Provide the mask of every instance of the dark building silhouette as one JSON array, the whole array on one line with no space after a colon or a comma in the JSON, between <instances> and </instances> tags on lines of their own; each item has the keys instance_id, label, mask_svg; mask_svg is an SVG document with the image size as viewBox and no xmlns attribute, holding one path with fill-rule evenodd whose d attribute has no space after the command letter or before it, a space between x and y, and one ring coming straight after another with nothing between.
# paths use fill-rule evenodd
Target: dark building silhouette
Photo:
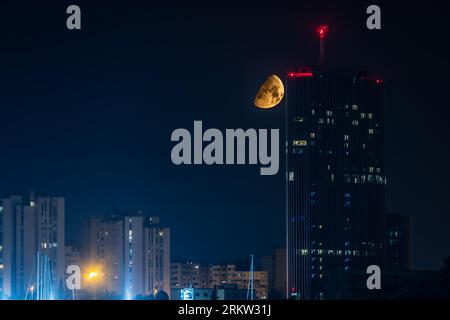
<instances>
[{"instance_id":1,"label":"dark building silhouette","mask_svg":"<svg viewBox=\"0 0 450 320\"><path fill-rule=\"evenodd\" d=\"M262 256L260 260L260 269L267 272L268 276L268 283L269 299L273 300L284 299L286 290L286 248L276 248L271 256Z\"/></svg>"},{"instance_id":2,"label":"dark building silhouette","mask_svg":"<svg viewBox=\"0 0 450 320\"><path fill-rule=\"evenodd\" d=\"M383 140L383 82L369 78L367 73L348 73L324 67L303 67L289 73L286 80L286 118L287 250L287 297L291 299L333 299L343 297L341 279L347 278L341 273L365 273L367 266L374 264L381 266L383 253L385 202L385 174Z\"/></svg>"},{"instance_id":3,"label":"dark building silhouette","mask_svg":"<svg viewBox=\"0 0 450 320\"><path fill-rule=\"evenodd\" d=\"M389 270L411 270L411 247L412 229L411 218L412 217L394 214L386 215L386 257L385 268Z\"/></svg>"}]
</instances>

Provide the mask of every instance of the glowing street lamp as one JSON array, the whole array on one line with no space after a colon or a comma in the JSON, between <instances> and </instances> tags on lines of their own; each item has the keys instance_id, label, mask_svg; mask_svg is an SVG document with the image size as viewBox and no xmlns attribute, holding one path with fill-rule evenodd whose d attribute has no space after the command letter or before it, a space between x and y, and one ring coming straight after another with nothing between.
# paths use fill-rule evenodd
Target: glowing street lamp
<instances>
[{"instance_id":1,"label":"glowing street lamp","mask_svg":"<svg viewBox=\"0 0 450 320\"><path fill-rule=\"evenodd\" d=\"M102 274L99 267L90 267L92 268L88 268L88 272L85 273L84 277L86 280L87 284L93 288L93 299L95 299L97 287L97 285L101 282Z\"/></svg>"},{"instance_id":2,"label":"glowing street lamp","mask_svg":"<svg viewBox=\"0 0 450 320\"><path fill-rule=\"evenodd\" d=\"M102 272L100 267L98 266L91 266L87 268L87 272L84 273L84 277L88 284L89 283L93 284L96 282L100 281L102 276Z\"/></svg>"},{"instance_id":3,"label":"glowing street lamp","mask_svg":"<svg viewBox=\"0 0 450 320\"><path fill-rule=\"evenodd\" d=\"M97 278L98 276L98 272L94 271L90 271L92 272L89 272L87 277L89 281L91 281Z\"/></svg>"}]
</instances>

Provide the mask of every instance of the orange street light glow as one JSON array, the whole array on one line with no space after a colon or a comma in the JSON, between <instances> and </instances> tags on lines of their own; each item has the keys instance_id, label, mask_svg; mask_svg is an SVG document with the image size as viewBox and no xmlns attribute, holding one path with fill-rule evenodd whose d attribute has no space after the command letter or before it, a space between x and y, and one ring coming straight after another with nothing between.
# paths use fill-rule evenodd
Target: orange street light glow
<instances>
[{"instance_id":1,"label":"orange street light glow","mask_svg":"<svg viewBox=\"0 0 450 320\"><path fill-rule=\"evenodd\" d=\"M96 272L92 271L94 272L89 272L88 275L88 280L91 280L97 277L98 276L98 272Z\"/></svg>"}]
</instances>

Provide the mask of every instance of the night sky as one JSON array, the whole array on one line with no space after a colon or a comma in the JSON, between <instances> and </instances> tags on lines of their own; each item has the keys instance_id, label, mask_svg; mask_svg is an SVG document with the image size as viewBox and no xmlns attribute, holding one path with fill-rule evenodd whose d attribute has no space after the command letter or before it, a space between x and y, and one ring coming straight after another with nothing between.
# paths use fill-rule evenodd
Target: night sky
<instances>
[{"instance_id":1,"label":"night sky","mask_svg":"<svg viewBox=\"0 0 450 320\"><path fill-rule=\"evenodd\" d=\"M330 4L319 1L274 2L269 6L210 1L206 5L189 1L155 4L148 1L35 1L28 3L2 0L0 6L0 140L0 197L16 193L26 194L31 187L38 192L66 197L67 242L80 243L81 222L91 215L107 215L115 208L142 208L147 215L159 215L163 223L172 228L172 258L190 258L211 263L251 254L270 254L274 246L283 246L285 237L284 152L280 153L280 170L277 176L259 176L259 166L174 166L170 159L172 130L185 127L192 132L194 120L202 120L205 128L279 128L283 133L284 105L268 110L253 108L253 99L261 83L272 73L282 76L294 66L316 64L318 60L318 40L313 30L322 22L331 25L327 45L327 60L330 65L369 72L385 81L386 110L385 129L387 176L387 212L413 216L414 225L413 260L415 268L438 268L450 252L449 149L450 125L448 78L450 73L447 18L439 5L379 2L382 10L382 31L370 31L365 27L367 2L334 1ZM66 6L77 3L82 9L82 31L66 30ZM285 144L280 137L280 149Z\"/></svg>"}]
</instances>

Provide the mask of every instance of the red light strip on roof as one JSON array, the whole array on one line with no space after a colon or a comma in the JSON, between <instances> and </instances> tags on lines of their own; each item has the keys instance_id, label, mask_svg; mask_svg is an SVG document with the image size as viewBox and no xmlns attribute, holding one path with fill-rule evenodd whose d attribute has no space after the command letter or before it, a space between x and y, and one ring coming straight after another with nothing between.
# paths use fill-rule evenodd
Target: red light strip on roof
<instances>
[{"instance_id":1,"label":"red light strip on roof","mask_svg":"<svg viewBox=\"0 0 450 320\"><path fill-rule=\"evenodd\" d=\"M311 72L301 72L297 73L293 72L289 72L288 75L288 77L312 77L313 75L313 73Z\"/></svg>"}]
</instances>

